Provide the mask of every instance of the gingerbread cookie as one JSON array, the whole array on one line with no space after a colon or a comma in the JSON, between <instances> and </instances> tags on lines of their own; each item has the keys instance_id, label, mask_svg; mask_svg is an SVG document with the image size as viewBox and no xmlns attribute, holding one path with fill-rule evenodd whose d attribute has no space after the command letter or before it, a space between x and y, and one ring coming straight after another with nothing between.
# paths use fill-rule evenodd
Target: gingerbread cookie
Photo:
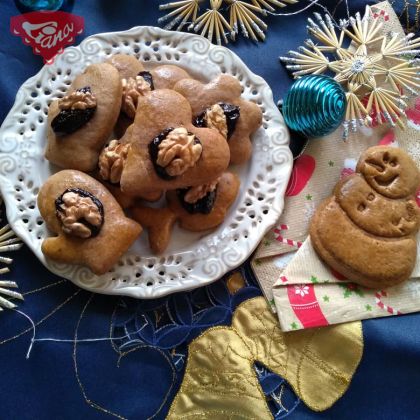
<instances>
[{"instance_id":1,"label":"gingerbread cookie","mask_svg":"<svg viewBox=\"0 0 420 420\"><path fill-rule=\"evenodd\" d=\"M116 54L107 61L107 62L111 64L119 71L122 87L122 98L121 113L118 119L115 129L117 136L121 137L124 133L126 128L131 124L134 118L139 97L146 94L155 88L154 86L152 74L144 69L143 65L136 57L123 54Z\"/></svg>"},{"instance_id":2,"label":"gingerbread cookie","mask_svg":"<svg viewBox=\"0 0 420 420\"><path fill-rule=\"evenodd\" d=\"M357 173L351 175L336 185L333 196L326 199L317 210L310 224L310 236L314 248L322 260L349 279L364 286L378 289L395 285L409 278L416 262L417 251L416 236L420 223L420 211L416 203L414 195L420 183L420 174L411 158L403 150L390 147L378 146L367 149L360 158L356 169Z\"/></svg>"},{"instance_id":3,"label":"gingerbread cookie","mask_svg":"<svg viewBox=\"0 0 420 420\"><path fill-rule=\"evenodd\" d=\"M163 192L159 191L147 193L143 194L143 196L131 196L121 191L119 184L113 184L102 179L98 172L97 172L90 175L103 184L106 189L111 193L118 203L123 209L127 209L134 206L139 204L140 201L154 202L159 201L162 196Z\"/></svg>"},{"instance_id":4,"label":"gingerbread cookie","mask_svg":"<svg viewBox=\"0 0 420 420\"><path fill-rule=\"evenodd\" d=\"M87 172L95 169L101 149L111 134L119 113L121 102L122 88L118 72L111 64L101 63L89 65L82 74L76 77L65 97L52 102L49 108L48 117L48 142L45 155L50 162L60 167L75 169Z\"/></svg>"},{"instance_id":5,"label":"gingerbread cookie","mask_svg":"<svg viewBox=\"0 0 420 420\"><path fill-rule=\"evenodd\" d=\"M176 215L168 208L154 208L142 206L139 206L132 209L131 213L134 220L138 221L142 226L148 230L148 237L150 249L156 254L160 254L165 251L169 243L175 221L176 221Z\"/></svg>"},{"instance_id":6,"label":"gingerbread cookie","mask_svg":"<svg viewBox=\"0 0 420 420\"><path fill-rule=\"evenodd\" d=\"M246 162L250 158L252 150L251 135L262 125L262 113L259 107L254 103L241 98L242 88L239 82L233 76L222 74L214 80L207 84L191 79L181 80L174 87L174 89L188 99L191 105L196 126L207 127L216 129L227 139L231 154L231 163L236 164L240 164Z\"/></svg>"},{"instance_id":7,"label":"gingerbread cookie","mask_svg":"<svg viewBox=\"0 0 420 420\"><path fill-rule=\"evenodd\" d=\"M138 206L131 209L132 218L148 229L149 235L149 245L152 251L157 254L163 253L169 243L174 224L176 220L183 229L197 232L208 230L216 227L222 223L225 218L227 212L236 198L239 190L240 181L236 174L226 172L220 177L208 184L167 192L166 196L168 204L168 208L154 208L142 206Z\"/></svg>"},{"instance_id":8,"label":"gingerbread cookie","mask_svg":"<svg viewBox=\"0 0 420 420\"><path fill-rule=\"evenodd\" d=\"M183 79L189 79L190 75L183 69L175 65L163 65L156 67L150 71L152 75L154 83L155 89L173 89L173 88L177 82Z\"/></svg>"},{"instance_id":9,"label":"gingerbread cookie","mask_svg":"<svg viewBox=\"0 0 420 420\"><path fill-rule=\"evenodd\" d=\"M356 171L362 174L371 187L383 195L392 199L397 198L404 198L414 194L420 183L420 176L419 171L415 163L408 154L401 149L380 146L376 146L370 148L362 154L357 165Z\"/></svg>"},{"instance_id":10,"label":"gingerbread cookie","mask_svg":"<svg viewBox=\"0 0 420 420\"><path fill-rule=\"evenodd\" d=\"M145 193L186 187L204 184L221 175L228 165L230 154L228 146L225 140L216 130L195 127L191 124L192 118L191 108L187 100L181 95L174 91L165 89L151 91L148 95L140 97L133 127L125 138L129 143L128 154L122 171L120 183L122 191L130 195L141 195Z\"/></svg>"},{"instance_id":11,"label":"gingerbread cookie","mask_svg":"<svg viewBox=\"0 0 420 420\"><path fill-rule=\"evenodd\" d=\"M155 89L172 89L179 80L191 78L190 77L189 73L180 67L175 65L161 65L149 70L150 77ZM140 72L147 72L142 62L138 60L135 56L124 54L117 54L108 59L107 63L112 64L119 71L121 79L135 78Z\"/></svg>"},{"instance_id":12,"label":"gingerbread cookie","mask_svg":"<svg viewBox=\"0 0 420 420\"><path fill-rule=\"evenodd\" d=\"M418 231L420 222L418 206L414 198L391 199L382 195L372 188L361 174L354 174L339 182L335 188L335 199L351 220L358 226L373 235L392 238L414 234Z\"/></svg>"},{"instance_id":13,"label":"gingerbread cookie","mask_svg":"<svg viewBox=\"0 0 420 420\"><path fill-rule=\"evenodd\" d=\"M125 135L119 140L113 140L106 145L99 156L98 167L98 171L93 174L94 177L103 183L116 199L123 208L127 208L133 206L140 199L152 202L158 201L162 195L162 191L150 191L137 196L130 195L123 192L120 187L120 180L123 167L127 158L129 146L128 141L130 138L132 126L127 129L127 130Z\"/></svg>"},{"instance_id":14,"label":"gingerbread cookie","mask_svg":"<svg viewBox=\"0 0 420 420\"><path fill-rule=\"evenodd\" d=\"M121 79L126 79L133 78L141 72L146 70L143 65L135 56L124 54L116 54L106 61L106 62L114 66L118 71Z\"/></svg>"},{"instance_id":15,"label":"gingerbread cookie","mask_svg":"<svg viewBox=\"0 0 420 420\"><path fill-rule=\"evenodd\" d=\"M42 187L38 196L38 206L41 214L50 230L57 236L45 239L42 245L42 250L45 256L62 263L77 264L87 266L97 275L103 274L110 270L136 239L141 232L142 228L138 223L126 217L115 199L103 185L88 175L75 170L63 170L51 176Z\"/></svg>"},{"instance_id":16,"label":"gingerbread cookie","mask_svg":"<svg viewBox=\"0 0 420 420\"><path fill-rule=\"evenodd\" d=\"M174 191L168 191L166 194L169 209L173 211L177 218L180 226L186 230L195 231L202 231L214 228L222 223L225 218L227 212L235 200L239 191L240 181L237 175L226 171L222 176L217 179L206 184Z\"/></svg>"}]
</instances>

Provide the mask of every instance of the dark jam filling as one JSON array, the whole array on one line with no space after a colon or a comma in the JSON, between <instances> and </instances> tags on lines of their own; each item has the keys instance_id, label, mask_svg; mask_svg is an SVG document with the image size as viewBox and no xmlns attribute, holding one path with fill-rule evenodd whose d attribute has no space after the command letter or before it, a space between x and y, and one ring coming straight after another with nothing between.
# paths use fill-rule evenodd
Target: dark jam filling
<instances>
[{"instance_id":1,"label":"dark jam filling","mask_svg":"<svg viewBox=\"0 0 420 420\"><path fill-rule=\"evenodd\" d=\"M198 200L194 203L189 203L184 200L185 195L189 190L189 188L185 189L177 189L176 191L181 204L186 211L191 214L201 213L204 214L209 214L212 210L214 206L215 200L216 200L217 188L209 193L205 196Z\"/></svg>"},{"instance_id":2,"label":"dark jam filling","mask_svg":"<svg viewBox=\"0 0 420 420\"><path fill-rule=\"evenodd\" d=\"M91 233L91 237L94 237L98 235L101 229L104 222L104 210L103 205L99 199L87 191L79 188L69 188L62 193L60 197L55 200L56 213L58 218L58 213L65 213L61 206L64 204L63 200L63 196L67 193L72 192L77 194L82 197L87 197L91 199L98 209L101 216L101 224L98 226L93 225L87 221L83 218L77 221L85 226L90 229Z\"/></svg>"},{"instance_id":3,"label":"dark jam filling","mask_svg":"<svg viewBox=\"0 0 420 420\"><path fill-rule=\"evenodd\" d=\"M91 88L90 86L86 86L82 88L76 90L77 92L88 93L88 92L91 93Z\"/></svg>"},{"instance_id":4,"label":"dark jam filling","mask_svg":"<svg viewBox=\"0 0 420 420\"><path fill-rule=\"evenodd\" d=\"M222 103L217 103L222 109L224 113L226 119L227 129L227 140L231 137L236 127L237 122L240 116L240 107L234 105L220 102ZM194 122L193 122L195 126L200 127L207 127L206 114L206 110L199 115L195 118Z\"/></svg>"},{"instance_id":5,"label":"dark jam filling","mask_svg":"<svg viewBox=\"0 0 420 420\"><path fill-rule=\"evenodd\" d=\"M92 108L80 109L67 109L61 110L51 122L51 126L54 132L58 136L63 136L72 133L76 131L88 122L93 116L96 110L96 106ZM82 88L76 90L79 92L83 92L84 93L91 92L91 88L88 86Z\"/></svg>"},{"instance_id":6,"label":"dark jam filling","mask_svg":"<svg viewBox=\"0 0 420 420\"><path fill-rule=\"evenodd\" d=\"M165 180L171 180L176 177L168 174L165 168L157 164L158 154L159 150L159 146L163 140L165 140L167 136L174 128L171 127L166 129L162 132L149 143L149 154L155 170L159 177ZM194 140L194 144L200 144L199 138L195 137ZM192 133L188 132L189 135L192 135Z\"/></svg>"},{"instance_id":7,"label":"dark jam filling","mask_svg":"<svg viewBox=\"0 0 420 420\"><path fill-rule=\"evenodd\" d=\"M151 73L147 71L142 71L138 73L138 76L140 76L149 84L152 91L156 88L154 88L153 78Z\"/></svg>"}]
</instances>

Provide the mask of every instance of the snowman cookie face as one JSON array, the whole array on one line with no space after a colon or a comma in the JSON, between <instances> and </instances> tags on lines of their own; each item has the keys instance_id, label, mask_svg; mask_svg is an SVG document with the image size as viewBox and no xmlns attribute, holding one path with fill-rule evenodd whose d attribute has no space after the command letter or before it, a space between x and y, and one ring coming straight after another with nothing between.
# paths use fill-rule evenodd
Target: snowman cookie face
<instances>
[{"instance_id":1,"label":"snowman cookie face","mask_svg":"<svg viewBox=\"0 0 420 420\"><path fill-rule=\"evenodd\" d=\"M391 147L379 146L375 146L367 150L360 158L357 166L356 171L362 174L371 187L378 192L388 198L403 198L415 193L420 183L420 178L418 170L413 160L404 152L400 149Z\"/></svg>"}]
</instances>

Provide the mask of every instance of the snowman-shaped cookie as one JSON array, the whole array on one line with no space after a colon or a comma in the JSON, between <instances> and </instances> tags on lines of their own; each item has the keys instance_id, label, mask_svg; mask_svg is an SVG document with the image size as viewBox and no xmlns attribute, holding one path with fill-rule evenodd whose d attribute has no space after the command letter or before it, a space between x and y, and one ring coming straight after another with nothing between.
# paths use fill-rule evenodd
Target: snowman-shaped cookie
<instances>
[{"instance_id":1,"label":"snowman-shaped cookie","mask_svg":"<svg viewBox=\"0 0 420 420\"><path fill-rule=\"evenodd\" d=\"M334 190L334 194L323 202L317 210L311 222L310 235L313 246L322 260L352 281L371 288L382 288L395 285L409 278L416 262L417 250L416 236L420 223L420 212L415 200L415 195L420 183L420 174L413 160L401 149L383 146L376 146L370 148L363 153L358 162L356 172L338 183Z\"/></svg>"}]
</instances>

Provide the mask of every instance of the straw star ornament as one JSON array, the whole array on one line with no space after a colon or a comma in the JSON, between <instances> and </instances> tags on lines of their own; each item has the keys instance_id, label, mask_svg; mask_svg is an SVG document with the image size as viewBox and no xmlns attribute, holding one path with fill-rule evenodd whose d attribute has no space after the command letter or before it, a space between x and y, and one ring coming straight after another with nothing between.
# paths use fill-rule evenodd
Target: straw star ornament
<instances>
[{"instance_id":1,"label":"straw star ornament","mask_svg":"<svg viewBox=\"0 0 420 420\"><path fill-rule=\"evenodd\" d=\"M338 32L328 14L324 17L315 13L316 22L308 18L308 31L315 39L317 43L309 39L296 51L289 51L289 57L280 57L295 78L310 74L329 74L342 85L346 93L347 104L345 117L343 138L347 138L350 130L355 132L358 125L370 126L375 119L378 124L388 122L393 126L405 127L405 110L408 98L406 94L417 95L420 89L420 73L419 60L415 58L420 52L420 40L412 34L406 36L396 33L384 34L382 20L374 16L369 6L363 18L358 13L347 22L341 22ZM348 47L343 46L346 40L351 41Z\"/></svg>"},{"instance_id":2,"label":"straw star ornament","mask_svg":"<svg viewBox=\"0 0 420 420\"><path fill-rule=\"evenodd\" d=\"M18 287L15 282L6 280L0 280L0 312L6 309L13 309L17 305L10 300L15 299L23 300L23 296L19 293L10 289L15 289ZM0 229L0 253L19 250L22 246L20 239L15 236L14 232L10 229L9 224ZM13 260L11 258L0 256L0 263L11 264ZM4 267L0 269L0 275L8 273L10 271L8 267Z\"/></svg>"},{"instance_id":3,"label":"straw star ornament","mask_svg":"<svg viewBox=\"0 0 420 420\"><path fill-rule=\"evenodd\" d=\"M217 44L228 43L229 38L234 41L239 33L255 42L264 41L266 32L268 28L267 24L260 18L274 11L276 7L284 7L288 4L295 4L299 0L252 0L248 1L236 0L210 0L209 2L202 0L183 0L173 2L166 3L159 6L159 10L173 10L157 20L161 24L165 23L164 29L172 29L181 30L188 24L187 29L201 34ZM200 13L200 6L204 7L209 6L201 15Z\"/></svg>"}]
</instances>

